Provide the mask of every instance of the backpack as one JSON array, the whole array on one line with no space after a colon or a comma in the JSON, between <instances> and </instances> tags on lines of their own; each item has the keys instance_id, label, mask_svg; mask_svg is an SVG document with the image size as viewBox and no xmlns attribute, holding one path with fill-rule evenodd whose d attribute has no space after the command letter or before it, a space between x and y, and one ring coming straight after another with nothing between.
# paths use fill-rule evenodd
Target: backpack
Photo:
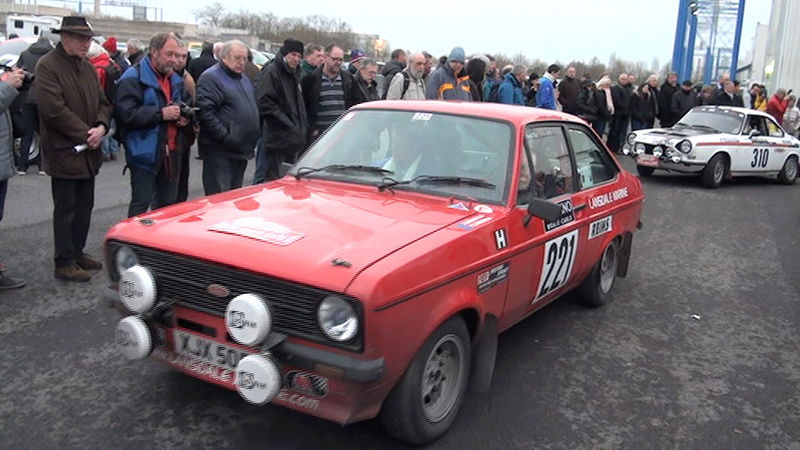
<instances>
[{"instance_id":1,"label":"backpack","mask_svg":"<svg viewBox=\"0 0 800 450\"><path fill-rule=\"evenodd\" d=\"M385 73L384 76L384 83L382 95L380 100L385 100L387 96L388 91L391 81L398 72L404 72L403 70L399 70L395 67ZM406 85L404 80L404 86Z\"/></svg>"},{"instance_id":2,"label":"backpack","mask_svg":"<svg viewBox=\"0 0 800 450\"><path fill-rule=\"evenodd\" d=\"M490 89L489 94L486 100L488 102L492 102L499 103L499 92L500 86L504 83L495 81L492 85Z\"/></svg>"},{"instance_id":3,"label":"backpack","mask_svg":"<svg viewBox=\"0 0 800 450\"><path fill-rule=\"evenodd\" d=\"M118 65L112 60L111 60L107 66L103 68L106 75L106 80L104 92L109 102L113 104L116 96L118 82L121 77L122 73Z\"/></svg>"},{"instance_id":4,"label":"backpack","mask_svg":"<svg viewBox=\"0 0 800 450\"><path fill-rule=\"evenodd\" d=\"M403 77L403 86L400 98L400 100L402 100L410 85L410 78L409 74L405 71L402 71L398 73L401 73ZM387 98L388 94L388 86L382 98L384 100ZM391 80L390 79L389 84L390 85L391 84Z\"/></svg>"}]
</instances>

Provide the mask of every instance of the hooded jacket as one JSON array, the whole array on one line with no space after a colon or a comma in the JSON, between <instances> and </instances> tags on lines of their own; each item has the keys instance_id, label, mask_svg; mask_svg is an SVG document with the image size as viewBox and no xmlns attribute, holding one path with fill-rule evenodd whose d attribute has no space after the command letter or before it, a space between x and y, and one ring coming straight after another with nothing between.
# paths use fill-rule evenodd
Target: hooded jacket
<instances>
[{"instance_id":1,"label":"hooded jacket","mask_svg":"<svg viewBox=\"0 0 800 450\"><path fill-rule=\"evenodd\" d=\"M154 173L158 171L164 158L167 136L167 122L162 120L161 109L174 102L183 100L183 79L173 72L169 77L170 89L170 98L168 99L159 84L148 55L142 58L139 65L128 69L119 80L114 109L122 140L125 144L126 163Z\"/></svg>"},{"instance_id":2,"label":"hooded jacket","mask_svg":"<svg viewBox=\"0 0 800 450\"><path fill-rule=\"evenodd\" d=\"M307 115L299 80L299 70L292 71L280 55L263 67L257 88L256 95L262 126L262 142L266 151L294 155L301 151L305 148L308 129Z\"/></svg>"},{"instance_id":3,"label":"hooded jacket","mask_svg":"<svg viewBox=\"0 0 800 450\"><path fill-rule=\"evenodd\" d=\"M76 154L73 150L74 145L85 144L88 130L101 124L108 130L112 108L101 87L94 68L86 59L67 54L60 42L54 50L41 58L36 67L37 98L40 123L41 146L43 157L43 170L53 178L72 179L86 179L96 175L102 163L102 155L100 149L90 149Z\"/></svg>"},{"instance_id":4,"label":"hooded jacket","mask_svg":"<svg viewBox=\"0 0 800 450\"><path fill-rule=\"evenodd\" d=\"M392 80L395 75L405 69L406 64L396 60L391 60L385 64L381 72L383 76L384 80ZM388 91L389 83L384 83L385 87L381 93L381 98L385 98Z\"/></svg>"},{"instance_id":5,"label":"hooded jacket","mask_svg":"<svg viewBox=\"0 0 800 450\"><path fill-rule=\"evenodd\" d=\"M38 62L42 57L54 48L50 41L45 38L41 38L21 53L16 65L31 73L34 73ZM21 91L20 94L21 99L17 99L18 102L30 104L36 104L35 79L27 91Z\"/></svg>"},{"instance_id":6,"label":"hooded jacket","mask_svg":"<svg viewBox=\"0 0 800 450\"><path fill-rule=\"evenodd\" d=\"M429 77L426 89L426 99L437 100L456 100L471 101L472 99L470 86L468 77L461 74L456 78L454 71L448 62L434 70Z\"/></svg>"},{"instance_id":7,"label":"hooded jacket","mask_svg":"<svg viewBox=\"0 0 800 450\"><path fill-rule=\"evenodd\" d=\"M93 58L89 59L89 61L95 68L97 74L100 81L101 86L105 91L107 82L106 77L106 69L112 61L108 53L103 52Z\"/></svg>"},{"instance_id":8,"label":"hooded jacket","mask_svg":"<svg viewBox=\"0 0 800 450\"><path fill-rule=\"evenodd\" d=\"M536 95L536 107L545 109L556 110L556 102L553 76L549 73L545 73L540 79L540 88Z\"/></svg>"},{"instance_id":9,"label":"hooded jacket","mask_svg":"<svg viewBox=\"0 0 800 450\"><path fill-rule=\"evenodd\" d=\"M504 77L503 81L499 88L497 96L499 103L508 104L524 105L524 99L520 83L512 73L508 73Z\"/></svg>"}]
</instances>

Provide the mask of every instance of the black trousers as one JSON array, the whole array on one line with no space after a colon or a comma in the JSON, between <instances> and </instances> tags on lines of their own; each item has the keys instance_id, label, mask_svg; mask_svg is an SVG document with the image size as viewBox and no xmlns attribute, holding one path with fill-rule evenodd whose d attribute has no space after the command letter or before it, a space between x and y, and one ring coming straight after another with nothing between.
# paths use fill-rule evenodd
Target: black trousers
<instances>
[{"instance_id":1,"label":"black trousers","mask_svg":"<svg viewBox=\"0 0 800 450\"><path fill-rule=\"evenodd\" d=\"M22 117L25 124L25 131L20 143L20 150L17 163L18 170L22 171L26 171L31 163L36 164L41 171L41 148L38 155L34 161L29 161L30 147L33 141L35 132L39 129L38 108L36 104L26 104L22 104Z\"/></svg>"},{"instance_id":2,"label":"black trousers","mask_svg":"<svg viewBox=\"0 0 800 450\"><path fill-rule=\"evenodd\" d=\"M54 206L53 221L55 249L55 267L64 267L73 264L83 253L90 225L94 199L95 177L84 179L66 179L52 178L51 187Z\"/></svg>"},{"instance_id":3,"label":"black trousers","mask_svg":"<svg viewBox=\"0 0 800 450\"><path fill-rule=\"evenodd\" d=\"M628 126L630 118L630 116L626 115L615 114L612 119L607 142L608 146L612 151L617 152L624 146Z\"/></svg>"}]
</instances>

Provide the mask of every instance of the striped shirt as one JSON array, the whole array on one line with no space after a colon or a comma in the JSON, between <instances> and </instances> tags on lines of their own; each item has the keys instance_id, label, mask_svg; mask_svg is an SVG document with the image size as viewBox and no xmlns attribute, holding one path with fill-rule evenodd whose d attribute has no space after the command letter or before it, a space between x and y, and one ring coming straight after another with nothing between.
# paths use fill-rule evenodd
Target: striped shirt
<instances>
[{"instance_id":1,"label":"striped shirt","mask_svg":"<svg viewBox=\"0 0 800 450\"><path fill-rule=\"evenodd\" d=\"M330 79L323 73L321 79L319 106L316 123L317 128L324 129L334 122L337 118L345 112L346 108L341 73L334 79Z\"/></svg>"}]
</instances>

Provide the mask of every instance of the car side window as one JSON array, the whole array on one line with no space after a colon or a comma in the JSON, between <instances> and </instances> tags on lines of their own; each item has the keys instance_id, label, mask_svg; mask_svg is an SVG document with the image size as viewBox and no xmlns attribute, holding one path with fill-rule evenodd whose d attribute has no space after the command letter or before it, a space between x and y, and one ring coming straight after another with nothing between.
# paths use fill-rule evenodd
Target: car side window
<instances>
[{"instance_id":1,"label":"car side window","mask_svg":"<svg viewBox=\"0 0 800 450\"><path fill-rule=\"evenodd\" d=\"M771 119L766 119L767 130L770 137L783 137L784 134L780 127Z\"/></svg>"},{"instance_id":2,"label":"car side window","mask_svg":"<svg viewBox=\"0 0 800 450\"><path fill-rule=\"evenodd\" d=\"M751 131L755 130L759 132L763 136L768 136L766 127L764 123L764 118L760 116L750 115L748 118L743 134L749 135Z\"/></svg>"},{"instance_id":3,"label":"car side window","mask_svg":"<svg viewBox=\"0 0 800 450\"><path fill-rule=\"evenodd\" d=\"M570 128L567 133L575 155L575 160L578 177L579 185L581 189L587 189L611 180L615 178L618 171L616 167L611 160L607 152L592 139L591 136L581 129Z\"/></svg>"},{"instance_id":4,"label":"car side window","mask_svg":"<svg viewBox=\"0 0 800 450\"><path fill-rule=\"evenodd\" d=\"M528 191L532 196L547 199L574 192L573 169L568 148L562 128L558 126L539 126L527 125L525 132L525 146L531 156L531 178Z\"/></svg>"}]
</instances>

